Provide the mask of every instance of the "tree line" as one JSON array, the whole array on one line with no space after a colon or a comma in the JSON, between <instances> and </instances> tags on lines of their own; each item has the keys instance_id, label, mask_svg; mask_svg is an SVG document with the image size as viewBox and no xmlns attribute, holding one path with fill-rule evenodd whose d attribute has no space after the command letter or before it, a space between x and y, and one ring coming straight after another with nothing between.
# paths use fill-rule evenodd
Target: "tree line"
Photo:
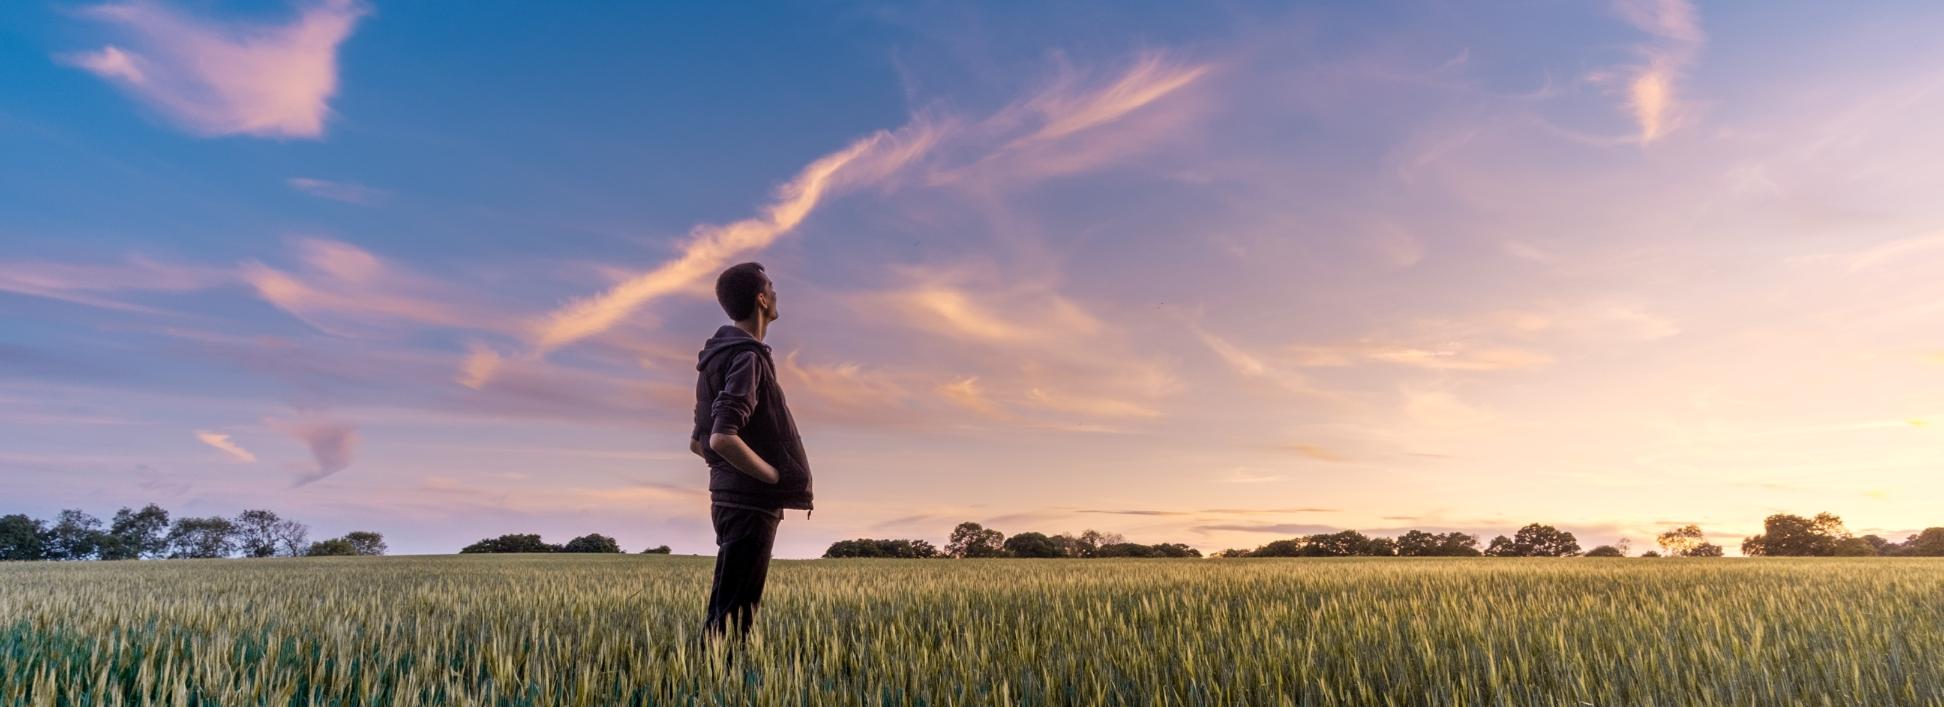
<instances>
[{"instance_id":1,"label":"tree line","mask_svg":"<svg viewBox=\"0 0 1944 707\"><path fill-rule=\"evenodd\" d=\"M307 525L263 509L245 510L235 516L180 517L172 520L169 511L153 503L138 509L122 507L106 522L79 509L62 510L52 522L20 514L0 516L0 560L51 561L216 558L239 556L252 558L345 555L383 555L387 549L382 534L360 530L340 537L311 542Z\"/></svg>"},{"instance_id":2,"label":"tree line","mask_svg":"<svg viewBox=\"0 0 1944 707\"><path fill-rule=\"evenodd\" d=\"M1628 557L1628 539L1583 551L1574 533L1536 522L1508 535L1495 536L1481 550L1479 536L1456 531L1440 533L1412 529L1396 537L1371 537L1354 530L1313 534L1273 541L1252 549L1225 549L1210 556L1217 558L1274 557ZM824 558L999 558L1202 557L1200 551L1179 542L1148 545L1125 542L1121 535L1088 529L1076 535L1026 532L1011 536L974 522L956 525L944 549L923 540L862 538L835 542L824 552ZM1742 553L1751 556L1944 556L1944 527L1932 527L1896 543L1875 535L1852 536L1839 517L1823 512L1811 518L1779 513L1765 519L1763 533L1743 540ZM1725 548L1707 541L1699 525L1688 524L1661 532L1654 540L1659 549L1643 552L1639 557L1722 557Z\"/></svg>"},{"instance_id":3,"label":"tree line","mask_svg":"<svg viewBox=\"0 0 1944 707\"><path fill-rule=\"evenodd\" d=\"M552 544L544 542L539 534L509 534L481 540L461 549L460 554L505 553L622 553L619 543L611 537L596 532L575 538L564 544ZM671 554L671 548L665 544L644 549L639 554Z\"/></svg>"}]
</instances>

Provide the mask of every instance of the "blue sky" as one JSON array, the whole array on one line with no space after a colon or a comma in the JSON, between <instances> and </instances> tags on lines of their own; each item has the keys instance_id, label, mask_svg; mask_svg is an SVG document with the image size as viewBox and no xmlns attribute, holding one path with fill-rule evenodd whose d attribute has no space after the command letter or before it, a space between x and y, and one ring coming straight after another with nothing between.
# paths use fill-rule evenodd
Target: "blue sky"
<instances>
[{"instance_id":1,"label":"blue sky","mask_svg":"<svg viewBox=\"0 0 1944 707\"><path fill-rule=\"evenodd\" d=\"M702 466L684 450L694 351L720 320L706 283L725 264L756 258L775 273L785 315L771 334L817 475L818 514L786 520L778 554L807 558L841 537L943 537L961 519L1015 532L1099 529L1215 550L1328 529L1457 529L1493 535L1536 520L1639 547L1667 524L1696 522L1730 548L1771 512L1839 512L1859 531L1896 536L1933 524L1944 347L1933 165L1940 57L1926 33L1939 11L1927 5L1592 3L1329 5L657 4L314 2L9 3L0 12L0 464L5 509L39 514L155 502L197 516L263 505L310 522L319 536L371 527L403 552L442 552L499 532L611 533L628 545L711 552Z\"/></svg>"}]
</instances>

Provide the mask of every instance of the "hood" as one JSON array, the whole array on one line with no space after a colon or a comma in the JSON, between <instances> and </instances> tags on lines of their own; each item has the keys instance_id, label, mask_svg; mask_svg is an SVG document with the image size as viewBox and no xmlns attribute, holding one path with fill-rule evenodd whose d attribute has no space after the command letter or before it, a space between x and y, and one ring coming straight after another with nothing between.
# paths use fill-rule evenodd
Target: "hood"
<instances>
[{"instance_id":1,"label":"hood","mask_svg":"<svg viewBox=\"0 0 1944 707\"><path fill-rule=\"evenodd\" d=\"M756 349L768 358L770 347L734 325L722 325L717 331L705 344L703 349L699 352L697 370L705 369L713 357L745 349Z\"/></svg>"}]
</instances>

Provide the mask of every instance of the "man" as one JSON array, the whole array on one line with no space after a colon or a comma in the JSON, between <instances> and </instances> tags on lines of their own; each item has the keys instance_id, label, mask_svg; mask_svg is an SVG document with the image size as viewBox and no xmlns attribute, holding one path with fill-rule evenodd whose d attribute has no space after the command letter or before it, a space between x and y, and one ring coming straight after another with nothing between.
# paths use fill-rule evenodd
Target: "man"
<instances>
[{"instance_id":1,"label":"man","mask_svg":"<svg viewBox=\"0 0 1944 707\"><path fill-rule=\"evenodd\" d=\"M776 293L761 264L749 262L731 266L716 281L717 300L734 324L721 326L699 354L696 408L690 450L706 459L710 472L711 512L718 550L704 633L711 638L725 636L727 624L735 624L739 640L749 633L763 590L776 532L785 508L812 510L811 478L806 456L777 378L769 347L762 341L769 325L779 317Z\"/></svg>"}]
</instances>

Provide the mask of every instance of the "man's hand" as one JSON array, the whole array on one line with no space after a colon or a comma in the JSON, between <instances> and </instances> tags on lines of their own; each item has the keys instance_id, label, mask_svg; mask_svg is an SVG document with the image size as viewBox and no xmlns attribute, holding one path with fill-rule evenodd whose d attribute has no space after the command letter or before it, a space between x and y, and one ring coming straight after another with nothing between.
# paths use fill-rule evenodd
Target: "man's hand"
<instances>
[{"instance_id":1,"label":"man's hand","mask_svg":"<svg viewBox=\"0 0 1944 707\"><path fill-rule=\"evenodd\" d=\"M709 448L728 461L740 471L767 484L775 484L779 482L780 476L776 469L764 460L737 435L714 433L709 437Z\"/></svg>"},{"instance_id":2,"label":"man's hand","mask_svg":"<svg viewBox=\"0 0 1944 707\"><path fill-rule=\"evenodd\" d=\"M691 439L690 451L700 457L706 458L701 440L697 439Z\"/></svg>"}]
</instances>

